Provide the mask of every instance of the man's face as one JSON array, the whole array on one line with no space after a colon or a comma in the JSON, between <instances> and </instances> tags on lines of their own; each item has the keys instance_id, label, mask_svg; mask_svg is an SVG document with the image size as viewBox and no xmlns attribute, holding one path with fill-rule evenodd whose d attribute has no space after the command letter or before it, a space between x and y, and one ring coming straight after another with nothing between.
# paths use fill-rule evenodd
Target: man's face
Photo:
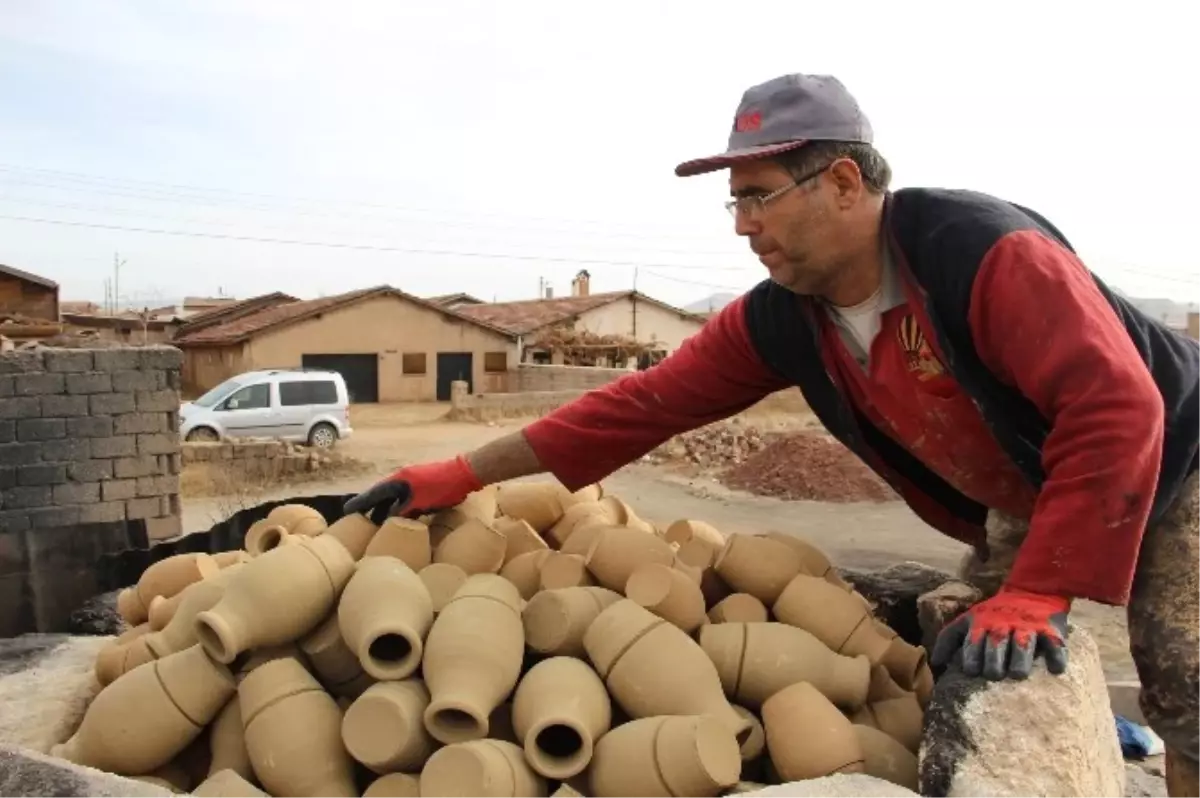
<instances>
[{"instance_id":1,"label":"man's face","mask_svg":"<svg viewBox=\"0 0 1200 798\"><path fill-rule=\"evenodd\" d=\"M809 295L821 294L843 262L840 230L843 222L836 183L826 169L750 212L737 211L735 225L736 234L747 237L751 248L767 268L772 280L798 294ZM730 172L730 188L732 197L764 196L792 184L793 176L777 163L765 160L733 165Z\"/></svg>"}]
</instances>

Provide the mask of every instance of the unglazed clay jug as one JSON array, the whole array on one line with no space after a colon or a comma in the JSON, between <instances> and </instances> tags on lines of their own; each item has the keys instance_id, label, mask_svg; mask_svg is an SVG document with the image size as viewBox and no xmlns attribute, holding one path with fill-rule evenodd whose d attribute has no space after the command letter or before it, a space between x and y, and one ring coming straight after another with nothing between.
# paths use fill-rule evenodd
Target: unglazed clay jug
<instances>
[{"instance_id":1,"label":"unglazed clay jug","mask_svg":"<svg viewBox=\"0 0 1200 798\"><path fill-rule=\"evenodd\" d=\"M744 707L735 704L733 707L736 713L749 723L751 727L750 733L740 746L740 751L743 763L751 762L761 756L765 749L765 733L760 719L752 712Z\"/></svg>"},{"instance_id":2,"label":"unglazed clay jug","mask_svg":"<svg viewBox=\"0 0 1200 798\"><path fill-rule=\"evenodd\" d=\"M485 737L488 731L488 716L516 686L523 660L524 648L520 595L512 584L498 575L478 574L469 577L435 619L426 639L422 672L432 699L425 713L425 725L431 736L445 744Z\"/></svg>"},{"instance_id":3,"label":"unglazed clay jug","mask_svg":"<svg viewBox=\"0 0 1200 798\"><path fill-rule=\"evenodd\" d=\"M850 716L853 723L873 727L891 736L912 752L916 753L919 748L922 731L924 714L914 693L906 692L902 696L869 702Z\"/></svg>"},{"instance_id":4,"label":"unglazed clay jug","mask_svg":"<svg viewBox=\"0 0 1200 798\"><path fill-rule=\"evenodd\" d=\"M603 798L622 796L717 796L738 782L742 763L738 744L728 727L709 716L673 716L648 717L628 722L607 733L596 743L590 770L591 795Z\"/></svg>"},{"instance_id":5,"label":"unglazed clay jug","mask_svg":"<svg viewBox=\"0 0 1200 798\"><path fill-rule=\"evenodd\" d=\"M553 590L571 587L581 587L594 585L595 581L587 568L585 556L566 554L560 551L551 553L543 562L539 571L541 590Z\"/></svg>"},{"instance_id":6,"label":"unglazed clay jug","mask_svg":"<svg viewBox=\"0 0 1200 798\"><path fill-rule=\"evenodd\" d=\"M508 517L525 521L539 533L544 533L560 519L564 513L559 491L562 486L549 482L512 482L500 486L497 496L497 505L500 512Z\"/></svg>"},{"instance_id":7,"label":"unglazed clay jug","mask_svg":"<svg viewBox=\"0 0 1200 798\"><path fill-rule=\"evenodd\" d=\"M268 523L282 525L289 534L310 537L320 535L327 529L328 525L323 515L314 508L299 503L281 505L272 509L265 518Z\"/></svg>"},{"instance_id":8,"label":"unglazed clay jug","mask_svg":"<svg viewBox=\"0 0 1200 798\"><path fill-rule=\"evenodd\" d=\"M543 797L548 795L547 783L528 766L519 746L503 741L488 738L447 745L433 754L420 774L420 796L526 796Z\"/></svg>"},{"instance_id":9,"label":"unglazed clay jug","mask_svg":"<svg viewBox=\"0 0 1200 798\"><path fill-rule=\"evenodd\" d=\"M272 660L289 658L308 671L307 660L296 644L291 642L278 645L261 647L240 654L230 666L236 683L240 684L249 673Z\"/></svg>"},{"instance_id":10,"label":"unglazed clay jug","mask_svg":"<svg viewBox=\"0 0 1200 798\"><path fill-rule=\"evenodd\" d=\"M432 601L435 614L440 612L466 580L468 575L456 565L448 563L436 563L424 567L418 574L426 586Z\"/></svg>"},{"instance_id":11,"label":"unglazed clay jug","mask_svg":"<svg viewBox=\"0 0 1200 798\"><path fill-rule=\"evenodd\" d=\"M890 640L879 663L887 668L889 673L897 684L907 692L914 689L922 669L926 664L926 652L924 647L913 646L897 636Z\"/></svg>"},{"instance_id":12,"label":"unglazed clay jug","mask_svg":"<svg viewBox=\"0 0 1200 798\"><path fill-rule=\"evenodd\" d=\"M429 527L420 521L401 517L390 517L380 527L374 535L364 551L363 557L380 556L391 556L400 559L415 571L419 571L429 565L432 560L432 552Z\"/></svg>"},{"instance_id":13,"label":"unglazed clay jug","mask_svg":"<svg viewBox=\"0 0 1200 798\"><path fill-rule=\"evenodd\" d=\"M583 637L587 629L603 609L622 598L620 594L601 587L569 587L537 593L522 609L522 619L526 645L532 650L542 654L584 657Z\"/></svg>"},{"instance_id":14,"label":"unglazed clay jug","mask_svg":"<svg viewBox=\"0 0 1200 798\"><path fill-rule=\"evenodd\" d=\"M926 661L918 670L913 689L920 705L924 709L927 707L931 699L935 683L931 669Z\"/></svg>"},{"instance_id":15,"label":"unglazed clay jug","mask_svg":"<svg viewBox=\"0 0 1200 798\"><path fill-rule=\"evenodd\" d=\"M193 790L190 794L194 796L204 796L208 798L269 798L268 794L260 790L242 776L232 770L222 770L211 775Z\"/></svg>"},{"instance_id":16,"label":"unglazed clay jug","mask_svg":"<svg viewBox=\"0 0 1200 798\"><path fill-rule=\"evenodd\" d=\"M671 565L674 560L674 551L666 541L652 534L625 527L607 527L592 542L585 564L600 585L622 593L630 576L638 566L649 563Z\"/></svg>"},{"instance_id":17,"label":"unglazed clay jug","mask_svg":"<svg viewBox=\"0 0 1200 798\"><path fill-rule=\"evenodd\" d=\"M666 565L649 563L640 566L632 573L627 583L625 593L628 598L690 634L706 621L704 597L698 584L682 572Z\"/></svg>"},{"instance_id":18,"label":"unglazed clay jug","mask_svg":"<svg viewBox=\"0 0 1200 798\"><path fill-rule=\"evenodd\" d=\"M343 742L350 755L377 774L401 771L419 771L438 745L428 734L422 718L429 701L429 694L423 682L417 679L400 680L374 684L353 702L343 718L341 732Z\"/></svg>"},{"instance_id":19,"label":"unglazed clay jug","mask_svg":"<svg viewBox=\"0 0 1200 798\"><path fill-rule=\"evenodd\" d=\"M523 599L528 600L540 589L541 568L546 559L554 553L548 549L526 551L506 563L500 571L500 575L509 581L517 588Z\"/></svg>"},{"instance_id":20,"label":"unglazed clay jug","mask_svg":"<svg viewBox=\"0 0 1200 798\"><path fill-rule=\"evenodd\" d=\"M197 615L195 620L197 637L208 652L220 662L229 663L241 652L254 648L276 645L295 640L313 629L328 615L354 570L355 563L343 545L335 539L321 536L306 540L302 545L279 547L263 554L243 566L226 587L225 594L215 606Z\"/></svg>"},{"instance_id":21,"label":"unglazed clay jug","mask_svg":"<svg viewBox=\"0 0 1200 798\"><path fill-rule=\"evenodd\" d=\"M676 543L682 545L693 540L698 540L719 552L725 546L725 538L720 531L706 522L694 520L677 520L667 527L663 537L669 543Z\"/></svg>"},{"instance_id":22,"label":"unglazed clay jug","mask_svg":"<svg viewBox=\"0 0 1200 798\"><path fill-rule=\"evenodd\" d=\"M167 557L154 563L143 572L136 585L136 596L131 596L126 599L132 614L142 616L138 623L148 620L149 605L156 596L167 598L174 596L191 584L218 574L221 569L212 557L205 553L186 553ZM138 604L142 608L139 613Z\"/></svg>"},{"instance_id":23,"label":"unglazed clay jug","mask_svg":"<svg viewBox=\"0 0 1200 798\"><path fill-rule=\"evenodd\" d=\"M801 566L804 573L824 579L845 589L849 587L840 578L827 556L817 547L800 537L775 531L765 533L766 538L783 543L800 555L801 559Z\"/></svg>"},{"instance_id":24,"label":"unglazed clay jug","mask_svg":"<svg viewBox=\"0 0 1200 798\"><path fill-rule=\"evenodd\" d=\"M778 541L763 536L745 535L732 535L716 559L713 566L719 576L736 591L749 593L768 605L773 604L792 579L803 570L801 556L792 548Z\"/></svg>"},{"instance_id":25,"label":"unglazed clay jug","mask_svg":"<svg viewBox=\"0 0 1200 798\"><path fill-rule=\"evenodd\" d=\"M299 641L299 648L304 654L313 672L325 688L335 696L356 697L376 680L365 673L358 657L345 643L338 622L338 616L335 610L317 628Z\"/></svg>"},{"instance_id":26,"label":"unglazed clay jug","mask_svg":"<svg viewBox=\"0 0 1200 798\"><path fill-rule=\"evenodd\" d=\"M501 517L492 524L493 528L505 538L506 544L504 559L505 565L521 554L533 551L549 551L549 546L543 538L524 520Z\"/></svg>"},{"instance_id":27,"label":"unglazed clay jug","mask_svg":"<svg viewBox=\"0 0 1200 798\"><path fill-rule=\"evenodd\" d=\"M503 535L487 523L476 519L472 519L452 530L436 547L433 554L433 562L448 562L459 566L468 575L483 573L498 573L503 563L507 544Z\"/></svg>"},{"instance_id":28,"label":"unglazed clay jug","mask_svg":"<svg viewBox=\"0 0 1200 798\"><path fill-rule=\"evenodd\" d=\"M904 697L907 692L897 685L885 667L881 664L872 666L867 698L868 703L887 699Z\"/></svg>"},{"instance_id":29,"label":"unglazed clay jug","mask_svg":"<svg viewBox=\"0 0 1200 798\"><path fill-rule=\"evenodd\" d=\"M847 657L833 653L814 636L803 630L780 623L708 624L699 632L699 644L715 665L726 693L732 700L752 708L760 707L771 695L796 682L809 682L833 703L846 710L854 710L867 700L871 666L865 657Z\"/></svg>"},{"instance_id":30,"label":"unglazed clay jug","mask_svg":"<svg viewBox=\"0 0 1200 798\"><path fill-rule=\"evenodd\" d=\"M707 606L711 608L734 592L729 586L716 572L712 565L721 551L714 551L706 542L693 540L681 545L676 553L673 566L687 575L699 585Z\"/></svg>"},{"instance_id":31,"label":"unglazed clay jug","mask_svg":"<svg viewBox=\"0 0 1200 798\"><path fill-rule=\"evenodd\" d=\"M116 604L118 613L129 626L136 626L148 621L148 608L140 599L135 586L122 589L118 593Z\"/></svg>"},{"instance_id":32,"label":"unglazed clay jug","mask_svg":"<svg viewBox=\"0 0 1200 798\"><path fill-rule=\"evenodd\" d=\"M835 652L849 656L866 655L873 665L880 662L890 642L879 634L869 611L858 598L818 577L800 574L790 581L779 596L772 609L774 616L780 621L810 632Z\"/></svg>"},{"instance_id":33,"label":"unglazed clay jug","mask_svg":"<svg viewBox=\"0 0 1200 798\"><path fill-rule=\"evenodd\" d=\"M370 784L363 794L363 798L420 798L419 776L402 773L390 773L377 779Z\"/></svg>"},{"instance_id":34,"label":"unglazed clay jug","mask_svg":"<svg viewBox=\"0 0 1200 798\"><path fill-rule=\"evenodd\" d=\"M590 660L612 696L632 718L642 718L657 715L712 715L725 724L740 745L750 731L750 725L733 710L725 696L716 668L699 645L681 630L628 599L623 599L612 604L600 613L584 633L584 647Z\"/></svg>"},{"instance_id":35,"label":"unglazed clay jug","mask_svg":"<svg viewBox=\"0 0 1200 798\"><path fill-rule=\"evenodd\" d=\"M726 623L764 623L769 620L768 611L765 605L755 597L745 593L734 593L726 597L713 606L707 614L710 621L715 624Z\"/></svg>"},{"instance_id":36,"label":"unglazed clay jug","mask_svg":"<svg viewBox=\"0 0 1200 798\"><path fill-rule=\"evenodd\" d=\"M821 777L838 773L858 773L863 771L864 755L850 721L812 685L806 682L797 682L772 695L763 705L762 716L769 754L778 774L787 782Z\"/></svg>"},{"instance_id":37,"label":"unglazed clay jug","mask_svg":"<svg viewBox=\"0 0 1200 798\"><path fill-rule=\"evenodd\" d=\"M562 545L558 550L563 554L577 555L585 559L593 543L600 533L612 525L606 522L602 523L581 524Z\"/></svg>"},{"instance_id":38,"label":"unglazed clay jug","mask_svg":"<svg viewBox=\"0 0 1200 798\"><path fill-rule=\"evenodd\" d=\"M160 630L146 635L144 639L145 645L154 658L161 658L169 654L186 649L199 642L196 635L195 619L198 614L216 605L223 596L228 584L240 574L243 564L220 570L216 575L189 585L170 601L178 600L170 621Z\"/></svg>"},{"instance_id":39,"label":"unglazed clay jug","mask_svg":"<svg viewBox=\"0 0 1200 798\"><path fill-rule=\"evenodd\" d=\"M343 591L337 610L339 628L347 647L357 655L364 671L379 680L395 680L409 677L420 666L425 636L433 620L433 603L425 584L415 572L399 559L388 557L370 557L361 561Z\"/></svg>"},{"instance_id":40,"label":"unglazed clay jug","mask_svg":"<svg viewBox=\"0 0 1200 798\"><path fill-rule=\"evenodd\" d=\"M341 741L342 713L334 700L300 664L289 658L271 660L252 671L238 686L238 699L244 724L245 743L254 771L263 787L273 795L302 796L358 796L352 761Z\"/></svg>"},{"instance_id":41,"label":"unglazed clay jug","mask_svg":"<svg viewBox=\"0 0 1200 798\"><path fill-rule=\"evenodd\" d=\"M146 774L168 763L197 737L233 695L235 688L233 677L226 667L211 660L198 645L125 673L102 690L89 705L77 731L67 742L52 749L51 754L79 764L123 775Z\"/></svg>"},{"instance_id":42,"label":"unglazed clay jug","mask_svg":"<svg viewBox=\"0 0 1200 798\"><path fill-rule=\"evenodd\" d=\"M127 630L118 636L98 653L94 666L94 673L101 687L106 686L128 670L125 666L126 658L129 651L129 645L133 640L146 634L151 630L147 622Z\"/></svg>"},{"instance_id":43,"label":"unglazed clay jug","mask_svg":"<svg viewBox=\"0 0 1200 798\"><path fill-rule=\"evenodd\" d=\"M352 559L357 560L361 559L379 527L365 515L358 513L353 513L340 518L327 528L324 534L339 540L351 555Z\"/></svg>"},{"instance_id":44,"label":"unglazed clay jug","mask_svg":"<svg viewBox=\"0 0 1200 798\"><path fill-rule=\"evenodd\" d=\"M559 656L543 660L529 670L517 686L513 700L513 728L523 747L526 760L537 773L550 779L563 780L573 777L584 771L591 759L595 741L609 730L612 718L610 699L603 683L593 669L580 659Z\"/></svg>"},{"instance_id":45,"label":"unglazed clay jug","mask_svg":"<svg viewBox=\"0 0 1200 798\"><path fill-rule=\"evenodd\" d=\"M222 771L228 770L249 781L253 781L255 777L245 742L244 729L240 708L240 703L236 698L227 702L210 727L208 741L211 758L208 770L208 777L212 777Z\"/></svg>"},{"instance_id":46,"label":"unglazed clay jug","mask_svg":"<svg viewBox=\"0 0 1200 798\"><path fill-rule=\"evenodd\" d=\"M225 569L231 566L248 562L251 558L247 552L241 549L213 553L211 556L221 569Z\"/></svg>"},{"instance_id":47,"label":"unglazed clay jug","mask_svg":"<svg viewBox=\"0 0 1200 798\"><path fill-rule=\"evenodd\" d=\"M864 772L868 775L888 781L916 792L918 791L918 761L916 756L897 741L888 735L876 729L861 725L853 725L853 730L857 737L864 756Z\"/></svg>"},{"instance_id":48,"label":"unglazed clay jug","mask_svg":"<svg viewBox=\"0 0 1200 798\"><path fill-rule=\"evenodd\" d=\"M578 530L594 525L612 525L616 523L616 519L611 515L607 507L596 502L583 502L567 508L560 519L548 530L544 534L545 538L550 544L552 548L561 548L570 537Z\"/></svg>"}]
</instances>

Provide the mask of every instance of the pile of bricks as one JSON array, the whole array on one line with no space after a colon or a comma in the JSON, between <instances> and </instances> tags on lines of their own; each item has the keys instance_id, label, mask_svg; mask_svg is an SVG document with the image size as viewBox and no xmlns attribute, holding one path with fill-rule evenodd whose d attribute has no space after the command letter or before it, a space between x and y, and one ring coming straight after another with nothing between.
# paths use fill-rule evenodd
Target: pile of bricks
<instances>
[{"instance_id":1,"label":"pile of bricks","mask_svg":"<svg viewBox=\"0 0 1200 798\"><path fill-rule=\"evenodd\" d=\"M147 519L152 538L179 534L179 473L181 466L178 419L181 352L173 347L109 349L55 349L23 350L0 354L0 533L83 524Z\"/></svg>"}]
</instances>

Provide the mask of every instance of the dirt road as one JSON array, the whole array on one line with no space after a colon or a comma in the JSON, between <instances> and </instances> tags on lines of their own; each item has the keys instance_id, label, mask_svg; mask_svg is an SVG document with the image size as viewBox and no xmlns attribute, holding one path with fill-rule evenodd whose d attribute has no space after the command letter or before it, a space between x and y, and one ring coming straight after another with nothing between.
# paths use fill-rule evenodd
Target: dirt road
<instances>
[{"instance_id":1,"label":"dirt road","mask_svg":"<svg viewBox=\"0 0 1200 798\"><path fill-rule=\"evenodd\" d=\"M819 502L783 501L730 490L708 479L685 479L656 466L634 463L604 480L606 490L619 495L647 520L667 522L682 518L704 519L729 534L778 530L798 533L824 549L841 566L878 568L911 559L953 572L966 547L930 529L901 502L836 504ZM283 488L255 498L255 502L304 495L357 492L377 478L402 465L453 456L519 428L524 421L488 425L443 421L444 405L356 406L352 419L356 434L339 445L342 452L371 465L373 472L351 479L338 479ZM1123 610L1078 602L1072 620L1089 629L1101 645L1110 679L1136 679L1128 655ZM205 529L237 509L221 498L184 500L183 527L190 531Z\"/></svg>"}]
</instances>

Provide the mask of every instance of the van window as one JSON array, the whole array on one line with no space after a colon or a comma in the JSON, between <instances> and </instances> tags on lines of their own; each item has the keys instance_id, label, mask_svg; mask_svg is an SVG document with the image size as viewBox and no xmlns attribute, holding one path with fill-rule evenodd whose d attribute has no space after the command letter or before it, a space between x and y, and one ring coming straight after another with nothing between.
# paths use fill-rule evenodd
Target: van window
<instances>
[{"instance_id":1,"label":"van window","mask_svg":"<svg viewBox=\"0 0 1200 798\"><path fill-rule=\"evenodd\" d=\"M332 381L280 381L279 386L281 406L297 406L337 404L338 400L336 384Z\"/></svg>"},{"instance_id":2,"label":"van window","mask_svg":"<svg viewBox=\"0 0 1200 798\"><path fill-rule=\"evenodd\" d=\"M225 409L233 411L237 410L260 409L270 407L270 385L266 383L260 383L242 388L229 397L224 405Z\"/></svg>"}]
</instances>

